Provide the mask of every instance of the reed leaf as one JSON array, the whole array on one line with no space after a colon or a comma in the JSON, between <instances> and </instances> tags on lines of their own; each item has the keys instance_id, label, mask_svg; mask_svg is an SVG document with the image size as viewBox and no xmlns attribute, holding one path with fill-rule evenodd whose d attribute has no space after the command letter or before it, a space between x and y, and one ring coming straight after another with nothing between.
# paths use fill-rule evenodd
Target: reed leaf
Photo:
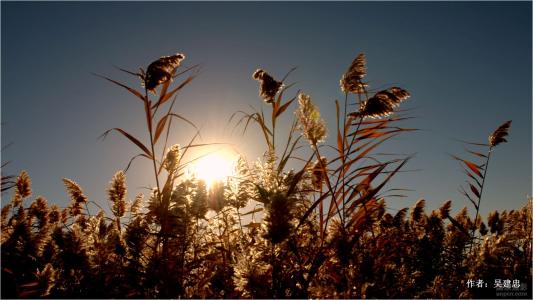
<instances>
[{"instance_id":1,"label":"reed leaf","mask_svg":"<svg viewBox=\"0 0 533 300\"><path fill-rule=\"evenodd\" d=\"M143 95L138 91L121 83L117 81L101 75L94 73L92 73L93 75L107 80L127 90L141 100L141 101L146 102L147 100L144 95Z\"/></svg>"},{"instance_id":2,"label":"reed leaf","mask_svg":"<svg viewBox=\"0 0 533 300\"><path fill-rule=\"evenodd\" d=\"M294 97L280 107L275 109L275 118L279 117L290 105L296 98L296 96Z\"/></svg>"},{"instance_id":3,"label":"reed leaf","mask_svg":"<svg viewBox=\"0 0 533 300\"><path fill-rule=\"evenodd\" d=\"M120 133L141 149L150 159L154 159L153 158L149 149L141 142L136 138L127 132L120 128L112 128L103 133L100 137L100 138L105 139L110 132L112 131L116 131Z\"/></svg>"},{"instance_id":4,"label":"reed leaf","mask_svg":"<svg viewBox=\"0 0 533 300\"><path fill-rule=\"evenodd\" d=\"M478 189L474 186L471 184L469 184L471 191L478 197L476 198L480 198L480 193Z\"/></svg>"},{"instance_id":5,"label":"reed leaf","mask_svg":"<svg viewBox=\"0 0 533 300\"><path fill-rule=\"evenodd\" d=\"M451 155L453 158L464 163L469 169L481 178L483 178L483 176L480 170L482 170L482 167L470 161L463 159L460 158L454 155Z\"/></svg>"},{"instance_id":6,"label":"reed leaf","mask_svg":"<svg viewBox=\"0 0 533 300\"><path fill-rule=\"evenodd\" d=\"M167 93L156 102L152 107L152 109L154 109L160 106L169 100L174 94L182 89L193 80L196 76L197 75L191 75L179 85L175 88L171 90L171 91Z\"/></svg>"}]
</instances>

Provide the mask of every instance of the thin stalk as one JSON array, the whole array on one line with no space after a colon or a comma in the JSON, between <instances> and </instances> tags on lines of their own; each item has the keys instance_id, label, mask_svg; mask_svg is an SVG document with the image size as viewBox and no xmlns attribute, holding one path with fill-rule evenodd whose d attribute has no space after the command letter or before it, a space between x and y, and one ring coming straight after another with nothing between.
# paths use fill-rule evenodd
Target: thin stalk
<instances>
[{"instance_id":1,"label":"thin stalk","mask_svg":"<svg viewBox=\"0 0 533 300\"><path fill-rule=\"evenodd\" d=\"M352 139L348 147L348 156L349 154L353 145L359 129L365 116L359 115L360 120L359 121L355 131L352 137ZM362 95L358 94L358 103L360 108L361 102L361 96ZM365 92L366 98L368 101L368 96L366 92L366 88L365 90L363 86L363 88Z\"/></svg>"},{"instance_id":2,"label":"thin stalk","mask_svg":"<svg viewBox=\"0 0 533 300\"><path fill-rule=\"evenodd\" d=\"M241 232L242 237L244 234L241 218L239 207L237 205L236 212L237 210L237 215L239 220L239 224Z\"/></svg>"},{"instance_id":3,"label":"thin stalk","mask_svg":"<svg viewBox=\"0 0 533 300\"><path fill-rule=\"evenodd\" d=\"M273 155L277 154L275 152L275 141L276 125L276 118L275 116L272 120L272 152L275 154Z\"/></svg>"},{"instance_id":4,"label":"thin stalk","mask_svg":"<svg viewBox=\"0 0 533 300\"><path fill-rule=\"evenodd\" d=\"M357 126L355 131L352 137L352 139L349 145L347 150L346 155L349 155L351 151L351 149L353 145L359 129L362 123L364 117L359 115L360 119ZM339 184L341 177L342 177L344 183L344 176L339 176L337 179L336 184L337 185ZM362 95L358 94L359 98L359 106L361 102L361 96ZM343 169L341 174L344 175L344 167ZM346 138L346 134L344 134L343 138ZM343 163L343 168L344 166L344 162ZM344 160L344 157L342 157L343 159Z\"/></svg>"},{"instance_id":5,"label":"thin stalk","mask_svg":"<svg viewBox=\"0 0 533 300\"><path fill-rule=\"evenodd\" d=\"M343 219L345 219L346 215L345 189L345 168L344 168L346 160L346 156L350 153L349 152L345 154L344 150L346 146L345 138L346 139L347 138L346 127L347 102L348 100L348 92L345 92L345 94L343 120L342 125L343 123L343 137L341 151L341 155L342 167L340 176L342 177L342 195L343 199L342 204L342 211Z\"/></svg>"},{"instance_id":6,"label":"thin stalk","mask_svg":"<svg viewBox=\"0 0 533 300\"><path fill-rule=\"evenodd\" d=\"M336 180L335 186L337 186L342 178L343 200L343 217L345 220L345 207L346 203L344 202L345 174L344 166L345 164L345 155L344 148L345 142L343 141L347 138L346 131L346 123L344 118L343 131L343 138L341 158L342 162L341 174ZM358 130L359 130L363 120L363 116L359 116L360 119L357 126L347 150L346 155L347 156L350 154L352 146L353 146L355 138L357 135ZM346 113L347 93L345 93L345 108L344 117L345 119ZM359 103L361 102L360 95L359 96ZM326 227L327 225L327 220L326 221ZM344 222L341 223L344 225Z\"/></svg>"},{"instance_id":7,"label":"thin stalk","mask_svg":"<svg viewBox=\"0 0 533 300\"><path fill-rule=\"evenodd\" d=\"M479 210L485 182L488 167L493 149L492 145L489 149L485 166L483 174L483 176L480 188L480 196L479 196L477 205L476 210L476 214L474 220L474 226L472 229L472 238L473 240L474 236L476 228L475 228L478 216L479 216ZM471 241L469 252L471 253L471 252L473 248L473 244L474 240Z\"/></svg>"},{"instance_id":8,"label":"thin stalk","mask_svg":"<svg viewBox=\"0 0 533 300\"><path fill-rule=\"evenodd\" d=\"M321 156L317 146L315 142L312 145L316 153L321 168L324 173L325 180L330 194L331 196L331 202L333 202L341 220L341 223L344 224L344 219L340 211L339 207L335 198L335 194L332 187L327 171L326 167L321 159L319 159L323 156ZM329 212L331 210L331 206L328 210L328 215L326 219L326 221L324 225L324 232L327 227L329 219L330 219Z\"/></svg>"},{"instance_id":9,"label":"thin stalk","mask_svg":"<svg viewBox=\"0 0 533 300\"><path fill-rule=\"evenodd\" d=\"M320 237L322 241L324 236L324 234L323 236L324 224L324 217L323 206L323 202L322 200L319 204L319 211ZM320 190L320 197L324 196L323 195L323 190L322 185L321 183Z\"/></svg>"},{"instance_id":10,"label":"thin stalk","mask_svg":"<svg viewBox=\"0 0 533 300\"><path fill-rule=\"evenodd\" d=\"M361 125L364 118L362 115L359 115L359 121L357 125L356 129L352 137L352 139L348 147L348 151L347 153L349 154L354 143L356 137ZM363 208L364 208L367 221L368 221L368 210L366 206L366 203L363 203ZM371 228L371 233L373 238L373 242L375 240L375 236L373 230L373 228ZM368 100L368 96L365 88L363 87L367 100ZM361 97L359 93L358 95L359 99L359 106L361 102ZM343 177L343 182L344 180L344 175ZM343 167L343 171L344 173L344 169Z\"/></svg>"},{"instance_id":11,"label":"thin stalk","mask_svg":"<svg viewBox=\"0 0 533 300\"><path fill-rule=\"evenodd\" d=\"M152 124L148 116L151 116L151 111L150 113L151 108L150 104L148 100L148 92L145 81L145 107L147 118L147 127L149 134L150 139L151 153L153 165L154 174L156 182L157 192L157 201L162 204L162 198L157 169L154 143L153 140ZM157 239L156 250L159 245L160 239L162 234L166 236L166 208L165 207L164 214L162 217L162 221L160 234ZM163 255L165 258L166 246L166 237L163 240Z\"/></svg>"},{"instance_id":12,"label":"thin stalk","mask_svg":"<svg viewBox=\"0 0 533 300\"><path fill-rule=\"evenodd\" d=\"M155 149L153 141L153 137L152 126L151 121L147 120L148 125L147 123L150 139L151 152L152 158L153 166L157 189L157 194L160 201L161 199L160 191L160 186L159 182L157 169L155 155ZM146 87L146 82L145 84L145 101L148 102L148 91ZM148 105L149 109L151 109L149 103ZM150 112L151 111L146 112L149 114Z\"/></svg>"}]
</instances>

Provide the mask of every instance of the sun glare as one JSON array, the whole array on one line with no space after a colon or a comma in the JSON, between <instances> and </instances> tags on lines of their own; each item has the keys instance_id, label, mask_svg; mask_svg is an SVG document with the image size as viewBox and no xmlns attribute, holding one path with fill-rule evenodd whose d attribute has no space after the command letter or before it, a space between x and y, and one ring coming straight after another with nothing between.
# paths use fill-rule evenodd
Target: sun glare
<instances>
[{"instance_id":1,"label":"sun glare","mask_svg":"<svg viewBox=\"0 0 533 300\"><path fill-rule=\"evenodd\" d=\"M216 152L218 153L214 153L208 154L194 162L192 166L192 172L197 178L205 181L208 188L215 182L220 181L225 181L227 177L234 176L234 163L235 159L230 156L231 155Z\"/></svg>"}]
</instances>

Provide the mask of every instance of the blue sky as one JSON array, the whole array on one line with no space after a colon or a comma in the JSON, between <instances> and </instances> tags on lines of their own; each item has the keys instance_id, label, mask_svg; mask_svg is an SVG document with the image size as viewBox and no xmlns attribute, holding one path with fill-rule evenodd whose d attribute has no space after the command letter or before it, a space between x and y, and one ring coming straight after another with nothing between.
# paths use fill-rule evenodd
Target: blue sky
<instances>
[{"instance_id":1,"label":"blue sky","mask_svg":"<svg viewBox=\"0 0 533 300\"><path fill-rule=\"evenodd\" d=\"M509 142L496 148L489 170L482 211L518 208L526 202L526 194L531 194L532 31L531 2L434 2L370 2L304 3L257 2L209 3L166 2L162 3L124 2L48 3L2 2L1 89L2 145L14 143L2 152L2 161L11 161L5 172L14 174L26 169L32 178L35 195L43 195L51 202L63 205L69 200L60 179L66 177L77 181L91 199L106 205L105 189L112 176L138 151L121 137L113 135L103 142L96 138L108 128L121 127L146 139L141 107L126 92L94 76L90 72L103 74L134 86L139 85L136 80L116 70L113 65L135 70L162 56L180 52L187 54L186 64L202 64L202 73L179 97L177 111L202 127L203 142L229 142L253 160L265 149L256 131L241 136L226 123L233 112L262 104L257 94L257 83L251 79L252 72L260 66L279 78L294 66L299 67L290 77L298 88L311 95L328 123L331 132L335 127L335 100L344 98L338 84L340 77L358 53L363 52L367 55L368 81L376 89L396 85L409 90L413 96L404 104L417 118L404 125L423 129L388 142L382 151L417 154L407 168L421 171L400 174L390 186L413 189L406 198L388 200L391 207L411 206L418 198L425 198L431 209L451 198L456 209L469 204L456 190L466 180L458 163L449 157L449 153L465 155L462 145L452 139L485 142L489 134L504 121L513 119ZM137 161L128 173L129 198L153 183L149 161ZM186 144L192 135L190 127L177 126L171 138L175 143Z\"/></svg>"}]
</instances>

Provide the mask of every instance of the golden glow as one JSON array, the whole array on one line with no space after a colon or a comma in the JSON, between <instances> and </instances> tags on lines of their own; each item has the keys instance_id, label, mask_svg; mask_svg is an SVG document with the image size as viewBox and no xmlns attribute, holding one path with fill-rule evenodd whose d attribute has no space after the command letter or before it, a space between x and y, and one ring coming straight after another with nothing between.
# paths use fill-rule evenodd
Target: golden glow
<instances>
[{"instance_id":1,"label":"golden glow","mask_svg":"<svg viewBox=\"0 0 533 300\"><path fill-rule=\"evenodd\" d=\"M219 152L214 152L206 155L193 162L191 166L190 172L197 178L205 181L208 188L215 182L220 181L226 181L227 178L234 175L235 171L235 162L236 158L227 153Z\"/></svg>"}]
</instances>

